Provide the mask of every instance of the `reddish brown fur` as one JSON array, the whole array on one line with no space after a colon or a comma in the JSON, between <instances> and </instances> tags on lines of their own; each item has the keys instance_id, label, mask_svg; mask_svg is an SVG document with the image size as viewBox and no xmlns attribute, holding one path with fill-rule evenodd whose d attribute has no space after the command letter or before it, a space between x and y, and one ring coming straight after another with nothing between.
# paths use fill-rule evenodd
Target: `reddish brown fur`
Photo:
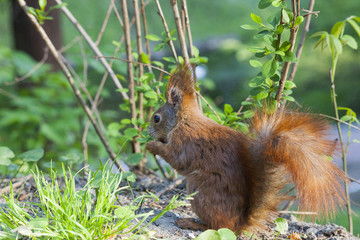
<instances>
[{"instance_id":1,"label":"reddish brown fur","mask_svg":"<svg viewBox=\"0 0 360 240\"><path fill-rule=\"evenodd\" d=\"M299 201L303 209L327 214L332 212L342 200L341 182L344 178L344 174L323 156L333 152L333 143L326 139L328 124L307 114L295 112L278 112L271 115L266 114L262 111L257 113L251 123L251 134L247 135L221 125L205 117L197 107L194 94L194 89L189 66L178 71L169 81L167 91L167 103L154 114L161 116L161 123L155 123L153 118L149 128L150 135L161 141L150 141L146 147L150 152L161 156L182 175L186 176L188 193L198 192L191 203L194 211L210 228L218 229L224 227L237 231L248 229L254 230L262 227L285 197L280 191L287 182L288 172L297 189ZM175 120L176 124L164 132L164 126Z\"/></svg>"}]
</instances>

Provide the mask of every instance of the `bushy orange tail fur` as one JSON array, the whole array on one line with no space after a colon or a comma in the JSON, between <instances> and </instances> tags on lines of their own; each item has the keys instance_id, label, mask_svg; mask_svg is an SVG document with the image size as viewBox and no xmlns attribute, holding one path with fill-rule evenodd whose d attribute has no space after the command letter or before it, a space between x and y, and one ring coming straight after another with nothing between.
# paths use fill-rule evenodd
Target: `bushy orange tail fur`
<instances>
[{"instance_id":1,"label":"bushy orange tail fur","mask_svg":"<svg viewBox=\"0 0 360 240\"><path fill-rule=\"evenodd\" d=\"M282 186L286 183L278 174L284 172L289 173L297 190L297 197L299 204L299 208L304 211L312 211L316 212L321 216L332 216L336 209L343 204L344 194L342 188L342 183L345 179L344 173L330 161L327 156L331 156L335 150L336 144L332 141L328 140L329 126L326 122L310 114L296 112L292 112L284 110L271 114L264 113L264 111L258 112L252 120L252 128L253 140L250 147L251 154L256 162L260 161L263 170L256 174L263 182L257 181L257 190L253 192L260 195L252 197L255 199L261 197L261 193L265 195L265 201L270 202L270 204L260 200L256 207L266 210L278 204L278 202L275 198L279 199L277 188ZM272 175L262 176L264 173L273 171ZM259 215L262 211L257 211Z\"/></svg>"}]
</instances>

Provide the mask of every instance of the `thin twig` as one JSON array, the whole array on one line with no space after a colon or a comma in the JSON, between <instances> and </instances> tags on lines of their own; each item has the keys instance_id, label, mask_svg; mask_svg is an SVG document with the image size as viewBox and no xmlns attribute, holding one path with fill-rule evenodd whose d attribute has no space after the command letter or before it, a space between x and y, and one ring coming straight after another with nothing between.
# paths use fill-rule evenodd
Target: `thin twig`
<instances>
[{"instance_id":1,"label":"thin twig","mask_svg":"<svg viewBox=\"0 0 360 240\"><path fill-rule=\"evenodd\" d=\"M285 62L281 73L281 77L279 81L279 86L275 98L278 104L278 108L281 104L280 103L282 96L285 84L287 78L290 65L291 62ZM295 16L297 15L296 10L296 2L294 1L301 1L299 0L292 0L293 18L292 26L290 30L290 39L289 39L291 46L289 50L287 51L293 51L295 45L296 37L298 30L298 26L295 26Z\"/></svg>"},{"instance_id":2,"label":"thin twig","mask_svg":"<svg viewBox=\"0 0 360 240\"><path fill-rule=\"evenodd\" d=\"M65 5L61 9L68 18L78 30L80 33L85 39L89 45L90 47L96 55L102 55L101 51L99 49L84 29L77 20L68 9ZM104 66L107 72L108 71L110 76L115 84L117 88L122 89L124 89L123 88L119 80L114 72L109 65L104 59L100 59L101 62ZM128 100L129 99L128 95L124 92L121 92L122 95L124 99ZM57 4L62 4L62 0L55 0Z\"/></svg>"},{"instance_id":3,"label":"thin twig","mask_svg":"<svg viewBox=\"0 0 360 240\"><path fill-rule=\"evenodd\" d=\"M284 214L290 214L305 215L316 215L319 213L315 212L308 212L292 211L279 211L279 213Z\"/></svg>"},{"instance_id":4,"label":"thin twig","mask_svg":"<svg viewBox=\"0 0 360 240\"><path fill-rule=\"evenodd\" d=\"M141 12L143 24L144 34L144 36L146 36L148 35L147 23L145 9L145 5L143 1L143 0L140 1L141 5ZM149 39L148 39L145 37L145 41L146 53L149 59L149 63L147 65L150 73L151 71L152 73L151 62L151 52L150 48Z\"/></svg>"},{"instance_id":5,"label":"thin twig","mask_svg":"<svg viewBox=\"0 0 360 240\"><path fill-rule=\"evenodd\" d=\"M183 58L184 56L185 63L189 63L189 56L187 51L187 47L185 37L184 30L182 26L180 16L178 7L177 2L177 0L170 0L171 3L176 25L179 39L180 44L182 53Z\"/></svg>"},{"instance_id":6,"label":"thin twig","mask_svg":"<svg viewBox=\"0 0 360 240\"><path fill-rule=\"evenodd\" d=\"M360 181L348 176L347 178L351 181L356 183L360 184Z\"/></svg>"},{"instance_id":7,"label":"thin twig","mask_svg":"<svg viewBox=\"0 0 360 240\"><path fill-rule=\"evenodd\" d=\"M123 30L125 35L125 39L126 55L128 60L127 65L128 83L128 87L130 94L130 100L129 98L132 119L137 119L137 114L135 98L135 85L133 71L133 59L131 47L131 43L130 26L128 11L127 5L127 1L125 0L121 0L122 12L124 25ZM140 144L134 139L133 143L134 151L135 153L139 153L141 151L140 146ZM134 128L138 128L138 126L134 124Z\"/></svg>"},{"instance_id":8,"label":"thin twig","mask_svg":"<svg viewBox=\"0 0 360 240\"><path fill-rule=\"evenodd\" d=\"M85 94L88 100L92 105L94 101L92 97L85 85L81 80L80 78L70 63L61 55L60 54L61 59L69 70L70 72L75 78L79 84L81 88ZM100 114L97 108L93 109L92 112L94 112L97 120L98 120L100 127L100 129L104 132L105 132L105 128L101 118L100 115Z\"/></svg>"},{"instance_id":9,"label":"thin twig","mask_svg":"<svg viewBox=\"0 0 360 240\"><path fill-rule=\"evenodd\" d=\"M82 57L83 61L83 82L84 86L86 85L87 81L88 64L85 51L84 45L83 45L82 41L79 41L79 44Z\"/></svg>"},{"instance_id":10,"label":"thin twig","mask_svg":"<svg viewBox=\"0 0 360 240\"><path fill-rule=\"evenodd\" d=\"M327 115L323 114L319 114L319 116L325 117L336 121L340 122L349 126L355 129L360 130L360 128L353 125L340 119Z\"/></svg>"},{"instance_id":11,"label":"thin twig","mask_svg":"<svg viewBox=\"0 0 360 240\"><path fill-rule=\"evenodd\" d=\"M142 52L143 54L142 37L142 33L140 16L139 5L138 0L133 0L134 9L135 17L136 34L137 44L137 48L139 57L141 57ZM142 92L140 92L139 95L139 119L144 119L144 107L143 105L144 97ZM144 69L142 64L140 64L139 67L139 76L142 76L144 73ZM140 85L142 84L140 83L139 83Z\"/></svg>"},{"instance_id":12,"label":"thin twig","mask_svg":"<svg viewBox=\"0 0 360 240\"><path fill-rule=\"evenodd\" d=\"M301 35L296 53L296 57L298 60L298 61L292 64L288 81L293 81L296 73L299 62L303 49L305 40L308 32L309 32L309 28L311 20L311 15L309 15L306 19L304 23L304 26ZM315 0L310 0L309 3L308 10L312 12L315 2Z\"/></svg>"},{"instance_id":13,"label":"thin twig","mask_svg":"<svg viewBox=\"0 0 360 240\"><path fill-rule=\"evenodd\" d=\"M339 118L338 108L337 101L335 87L335 75L336 65L333 60L333 65L330 71L329 76L330 74L331 90L335 116L338 120ZM353 231L353 225L351 213L351 204L349 191L348 186L348 182L344 181L346 207L347 209L349 228L349 232L352 233ZM346 175L347 175L347 171L346 154L347 154L345 149L341 130L340 122L336 122L339 137L342 154L343 165L343 169Z\"/></svg>"},{"instance_id":14,"label":"thin twig","mask_svg":"<svg viewBox=\"0 0 360 240\"><path fill-rule=\"evenodd\" d=\"M219 121L221 121L221 119L214 109L212 107L207 101L200 93L196 91L197 96L199 96L207 105L213 112L215 114Z\"/></svg>"},{"instance_id":15,"label":"thin twig","mask_svg":"<svg viewBox=\"0 0 360 240\"><path fill-rule=\"evenodd\" d=\"M119 60L123 61L130 62L130 61L137 64L141 64L146 65L145 63L135 61L126 59L119 58L106 56L95 56L95 58L106 58ZM170 76L172 76L172 74L163 69L162 68L151 65L150 64L151 68L161 71L159 72L162 72Z\"/></svg>"},{"instance_id":16,"label":"thin twig","mask_svg":"<svg viewBox=\"0 0 360 240\"><path fill-rule=\"evenodd\" d=\"M174 57L177 63L178 61L178 59L176 51L172 39L171 41L171 37L169 29L163 13L161 6L159 2L159 0L155 0L158 10L158 14L159 14L161 19L164 26L164 28L168 38L169 38L168 44L169 44Z\"/></svg>"},{"instance_id":17,"label":"thin twig","mask_svg":"<svg viewBox=\"0 0 360 240\"><path fill-rule=\"evenodd\" d=\"M157 166L158 166L160 171L165 179L169 180L169 176L168 175L165 171L163 167L160 163L158 158L160 157L157 155L153 156L155 157L155 162L156 160Z\"/></svg>"},{"instance_id":18,"label":"thin twig","mask_svg":"<svg viewBox=\"0 0 360 240\"><path fill-rule=\"evenodd\" d=\"M53 55L58 64L60 68L63 72L68 81L71 86L78 101L83 108L94 128L99 137L102 142L112 161L114 161L120 170L122 170L120 163L117 161L115 153L111 149L106 139L103 135L91 113L82 96L80 90L76 86L74 80L71 75L68 69L64 63L61 59L61 54L58 53L55 47L46 33L42 27L34 16L28 12L27 7L25 0L18 0L19 4L27 15L38 31Z\"/></svg>"},{"instance_id":19,"label":"thin twig","mask_svg":"<svg viewBox=\"0 0 360 240\"><path fill-rule=\"evenodd\" d=\"M83 36L78 36L76 37L69 43L63 47L62 47L59 49L58 50L59 53L62 53L68 50L69 49L76 43L82 39L83 39Z\"/></svg>"},{"instance_id":20,"label":"thin twig","mask_svg":"<svg viewBox=\"0 0 360 240\"><path fill-rule=\"evenodd\" d=\"M0 191L0 196L4 196L2 195L9 193L11 189L11 186L14 190L15 189L21 186L31 178L32 178L32 175L29 175L20 179L15 183L10 186L10 185L6 187L1 190Z\"/></svg>"},{"instance_id":21,"label":"thin twig","mask_svg":"<svg viewBox=\"0 0 360 240\"><path fill-rule=\"evenodd\" d=\"M3 85L7 86L12 85L27 79L28 78L40 68L46 61L48 57L49 48L46 47L44 50L44 54L41 60L33 67L32 67L30 71L24 75L20 77L15 77L15 80L11 82L5 82L5 84Z\"/></svg>"},{"instance_id":22,"label":"thin twig","mask_svg":"<svg viewBox=\"0 0 360 240\"><path fill-rule=\"evenodd\" d=\"M156 193L154 194L159 197L166 193L167 192L173 189L182 184L185 180L186 179L182 177L175 180L175 181L170 184L164 189Z\"/></svg>"},{"instance_id":23,"label":"thin twig","mask_svg":"<svg viewBox=\"0 0 360 240\"><path fill-rule=\"evenodd\" d=\"M111 13L114 5L114 1L116 0L111 0L111 1L108 8L105 18L105 20L104 20L101 28L97 38L95 42L96 45L98 46L102 38L103 34L105 30Z\"/></svg>"},{"instance_id":24,"label":"thin twig","mask_svg":"<svg viewBox=\"0 0 360 240\"><path fill-rule=\"evenodd\" d=\"M244 106L245 105L241 105L237 113L237 115L240 115L241 112ZM251 99L251 95L249 95L245 100L244 102L246 102L250 100Z\"/></svg>"},{"instance_id":25,"label":"thin twig","mask_svg":"<svg viewBox=\"0 0 360 240\"><path fill-rule=\"evenodd\" d=\"M82 138L82 143L84 158L84 165L86 172L88 169L87 170L88 163L88 150L87 137L90 125L91 124L88 120L85 126Z\"/></svg>"}]
</instances>

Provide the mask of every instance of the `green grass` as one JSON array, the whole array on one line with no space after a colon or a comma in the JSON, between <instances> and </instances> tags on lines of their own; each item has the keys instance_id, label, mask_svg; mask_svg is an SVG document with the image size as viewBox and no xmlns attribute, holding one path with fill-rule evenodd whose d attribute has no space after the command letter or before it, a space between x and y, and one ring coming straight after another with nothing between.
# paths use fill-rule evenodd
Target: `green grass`
<instances>
[{"instance_id":1,"label":"green grass","mask_svg":"<svg viewBox=\"0 0 360 240\"><path fill-rule=\"evenodd\" d=\"M36 195L40 199L40 203L29 202L27 203L18 203L11 188L10 196L3 196L7 204L4 208L0 207L0 239L20 239L24 236L35 239L107 239L111 236L116 235L126 235L128 239L133 239L140 232L144 230L147 225L156 220L166 212L179 206L185 204L181 202L177 202L177 195L173 198L165 209L145 224L146 219L153 214L153 211L137 214L136 211L146 198L157 198L152 194L143 195L134 199L129 205L118 205L117 195L127 187L119 187L121 182L124 178L124 174L112 174L107 165L94 173L89 173L86 185L79 190L76 189L75 182L75 177L71 173L67 173L63 167L63 175L65 186L59 186L57 175L55 171L51 171L50 179L37 169L33 175L37 189Z\"/></svg>"}]
</instances>

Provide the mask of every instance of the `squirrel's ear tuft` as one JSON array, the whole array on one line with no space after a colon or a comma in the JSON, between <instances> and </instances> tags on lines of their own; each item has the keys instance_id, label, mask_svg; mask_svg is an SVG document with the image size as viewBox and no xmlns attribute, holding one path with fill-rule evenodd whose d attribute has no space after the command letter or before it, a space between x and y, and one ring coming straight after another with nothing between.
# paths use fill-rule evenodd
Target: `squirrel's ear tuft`
<instances>
[{"instance_id":1,"label":"squirrel's ear tuft","mask_svg":"<svg viewBox=\"0 0 360 240\"><path fill-rule=\"evenodd\" d=\"M166 92L166 100L171 104L175 105L179 103L180 103L184 96L189 95L194 95L195 91L195 89L193 80L192 75L193 75L192 71L192 67L190 64L186 64L182 66L178 66L177 70L175 72L170 78L168 82L168 84Z\"/></svg>"},{"instance_id":2,"label":"squirrel's ear tuft","mask_svg":"<svg viewBox=\"0 0 360 240\"><path fill-rule=\"evenodd\" d=\"M182 94L177 88L174 87L169 90L170 91L168 99L167 98L168 103L174 106L175 106L181 103L183 95Z\"/></svg>"}]
</instances>

